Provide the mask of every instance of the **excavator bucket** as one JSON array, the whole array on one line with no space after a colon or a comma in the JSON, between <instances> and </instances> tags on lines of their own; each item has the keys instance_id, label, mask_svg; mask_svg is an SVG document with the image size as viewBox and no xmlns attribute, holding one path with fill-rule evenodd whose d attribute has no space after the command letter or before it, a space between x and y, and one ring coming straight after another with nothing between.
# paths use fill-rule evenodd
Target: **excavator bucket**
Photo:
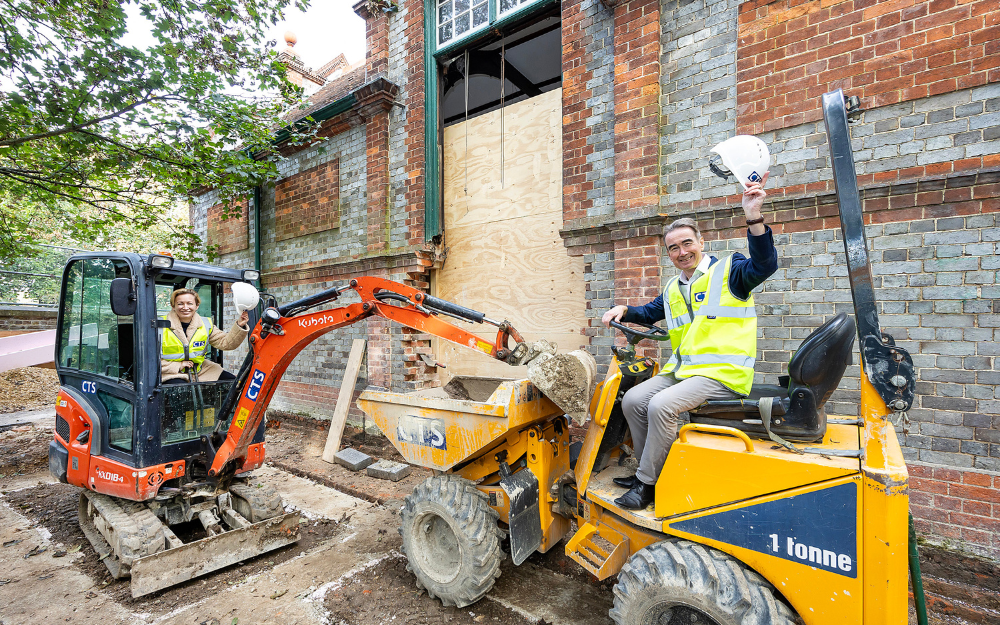
<instances>
[{"instance_id":1,"label":"excavator bucket","mask_svg":"<svg viewBox=\"0 0 1000 625\"><path fill-rule=\"evenodd\" d=\"M300 516L297 512L287 514L176 547L134 561L131 570L131 591L134 598L164 589L293 543L299 539Z\"/></svg>"}]
</instances>

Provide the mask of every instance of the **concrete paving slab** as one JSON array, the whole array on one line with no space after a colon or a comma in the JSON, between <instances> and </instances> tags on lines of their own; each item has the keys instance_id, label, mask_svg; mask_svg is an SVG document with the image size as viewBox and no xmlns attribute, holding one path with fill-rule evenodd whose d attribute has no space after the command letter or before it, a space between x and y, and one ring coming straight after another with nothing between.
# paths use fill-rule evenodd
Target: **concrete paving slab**
<instances>
[{"instance_id":1,"label":"concrete paving slab","mask_svg":"<svg viewBox=\"0 0 1000 625\"><path fill-rule=\"evenodd\" d=\"M334 461L339 464L353 471L359 471L371 465L375 460L371 456L353 448L346 448L337 452L334 456Z\"/></svg>"},{"instance_id":2,"label":"concrete paving slab","mask_svg":"<svg viewBox=\"0 0 1000 625\"><path fill-rule=\"evenodd\" d=\"M0 414L0 428L4 429L20 425L33 424L40 426L45 426L54 427L55 421L55 407L37 410L23 411L12 413Z\"/></svg>"},{"instance_id":3,"label":"concrete paving slab","mask_svg":"<svg viewBox=\"0 0 1000 625\"><path fill-rule=\"evenodd\" d=\"M412 468L410 465L387 460L379 460L366 469L367 475L396 482L401 480L410 474Z\"/></svg>"}]
</instances>

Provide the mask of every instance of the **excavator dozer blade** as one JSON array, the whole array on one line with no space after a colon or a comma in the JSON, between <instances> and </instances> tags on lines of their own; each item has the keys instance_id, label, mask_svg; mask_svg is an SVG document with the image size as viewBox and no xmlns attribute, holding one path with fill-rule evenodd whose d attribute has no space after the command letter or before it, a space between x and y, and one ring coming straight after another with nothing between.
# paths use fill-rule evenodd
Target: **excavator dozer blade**
<instances>
[{"instance_id":1,"label":"excavator dozer blade","mask_svg":"<svg viewBox=\"0 0 1000 625\"><path fill-rule=\"evenodd\" d=\"M135 560L131 568L131 591L134 598L138 597L172 586L293 543L299 539L300 516L297 511L262 521L240 529L232 530Z\"/></svg>"}]
</instances>

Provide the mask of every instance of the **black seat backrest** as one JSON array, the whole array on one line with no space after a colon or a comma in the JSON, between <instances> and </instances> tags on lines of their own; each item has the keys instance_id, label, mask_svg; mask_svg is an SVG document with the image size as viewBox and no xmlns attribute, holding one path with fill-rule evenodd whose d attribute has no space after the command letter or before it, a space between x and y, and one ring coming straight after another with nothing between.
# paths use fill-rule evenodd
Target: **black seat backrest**
<instances>
[{"instance_id":1,"label":"black seat backrest","mask_svg":"<svg viewBox=\"0 0 1000 625\"><path fill-rule=\"evenodd\" d=\"M809 335L793 355L788 366L788 374L790 378L789 393L793 394L796 387L806 386L810 389L815 399L817 409L822 407L839 384L845 372L847 366L853 363L853 347L856 335L856 326L853 318L844 313L840 313L827 321Z\"/></svg>"}]
</instances>

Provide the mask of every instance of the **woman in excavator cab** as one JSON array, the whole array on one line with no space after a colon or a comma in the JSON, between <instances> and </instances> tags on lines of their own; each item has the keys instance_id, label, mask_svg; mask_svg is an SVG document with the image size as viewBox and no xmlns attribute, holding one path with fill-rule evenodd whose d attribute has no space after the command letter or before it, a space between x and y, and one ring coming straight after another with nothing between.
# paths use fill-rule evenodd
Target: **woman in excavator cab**
<instances>
[{"instance_id":1,"label":"woman in excavator cab","mask_svg":"<svg viewBox=\"0 0 1000 625\"><path fill-rule=\"evenodd\" d=\"M227 333L214 326L211 319L202 317L196 313L201 303L199 294L193 289L183 288L172 291L170 298L171 310L165 318L170 321L170 328L164 328L161 344L161 378L163 384L176 384L190 382L203 382L235 379L234 375L226 371L218 364L206 358L211 347L224 351L233 350L240 346L248 335L249 313L244 309L236 322Z\"/></svg>"}]
</instances>

